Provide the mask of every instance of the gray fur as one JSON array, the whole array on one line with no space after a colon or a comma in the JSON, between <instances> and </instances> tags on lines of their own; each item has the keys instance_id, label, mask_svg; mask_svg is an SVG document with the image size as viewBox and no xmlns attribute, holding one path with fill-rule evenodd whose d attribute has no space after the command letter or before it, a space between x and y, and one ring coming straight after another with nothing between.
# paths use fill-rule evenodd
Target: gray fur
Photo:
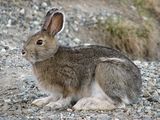
<instances>
[{"instance_id":1,"label":"gray fur","mask_svg":"<svg viewBox=\"0 0 160 120\"><path fill-rule=\"evenodd\" d=\"M55 37L49 34L55 31L46 31L42 30L31 37L26 43L23 48L26 53L24 57L32 63L33 68L35 75L36 75L40 85L42 87L46 90L51 92L55 92L62 95L62 98L70 98L66 100L73 100L77 101L82 98L87 97L94 96L93 93L92 87L94 83L98 83L101 88L97 88L98 92L99 91L103 90L107 97L103 99L105 99L109 97L113 102L116 106L122 102L128 104L135 102L141 93L141 89L142 83L140 71L136 65L124 55L118 51L107 47L94 45L85 46L67 47L59 45L54 38ZM35 44L38 39L40 39L46 42L43 46L38 46ZM47 26L52 19L52 15L56 19L57 14L55 17L53 13L47 22ZM57 24L62 24L64 23L59 23L55 19L56 23ZM97 101L98 97L95 99L90 101ZM62 17L58 16L58 20ZM98 107L93 106L94 109ZM67 105L71 102L68 101ZM57 13L62 15L60 12ZM58 32L60 29L58 27ZM101 106L99 109L103 108ZM59 101L63 101L63 99ZM51 105L54 106L54 104Z\"/></svg>"}]
</instances>

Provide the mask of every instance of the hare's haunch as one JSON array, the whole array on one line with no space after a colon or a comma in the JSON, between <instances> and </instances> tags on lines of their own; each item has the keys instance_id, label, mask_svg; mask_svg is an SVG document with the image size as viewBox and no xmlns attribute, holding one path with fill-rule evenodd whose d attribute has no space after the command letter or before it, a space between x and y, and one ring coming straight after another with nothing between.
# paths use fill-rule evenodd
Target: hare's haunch
<instances>
[{"instance_id":1,"label":"hare's haunch","mask_svg":"<svg viewBox=\"0 0 160 120\"><path fill-rule=\"evenodd\" d=\"M59 45L57 41L54 36L61 31L64 26L64 14L57 9L51 9L47 14L43 25L41 31L40 31L29 38L27 42L24 45L22 52L23 56L32 64L34 72L37 78L39 85L47 91L51 93L49 97L38 99L32 102L38 106L42 106L54 109L60 109L68 107L74 101L76 104L72 107L76 110L111 110L120 107L122 107L126 104L131 104L137 101L138 97L140 96L142 83L140 72L136 65L130 60L125 56L118 51L113 49L102 46L93 45L72 47L67 47Z\"/></svg>"}]
</instances>

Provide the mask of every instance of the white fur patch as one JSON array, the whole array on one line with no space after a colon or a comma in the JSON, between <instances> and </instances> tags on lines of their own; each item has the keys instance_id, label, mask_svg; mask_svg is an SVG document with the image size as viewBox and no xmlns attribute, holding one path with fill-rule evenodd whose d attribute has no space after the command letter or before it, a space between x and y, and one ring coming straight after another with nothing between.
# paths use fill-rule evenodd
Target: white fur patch
<instances>
[{"instance_id":1,"label":"white fur patch","mask_svg":"<svg viewBox=\"0 0 160 120\"><path fill-rule=\"evenodd\" d=\"M127 96L123 97L125 98L121 98L124 103L129 104L130 104L130 102Z\"/></svg>"},{"instance_id":2,"label":"white fur patch","mask_svg":"<svg viewBox=\"0 0 160 120\"><path fill-rule=\"evenodd\" d=\"M85 42L84 46L90 46L92 44L86 43Z\"/></svg>"},{"instance_id":3,"label":"white fur patch","mask_svg":"<svg viewBox=\"0 0 160 120\"><path fill-rule=\"evenodd\" d=\"M114 61L121 62L125 62L125 60L120 58L116 58L112 57L114 58L102 57L98 59L102 60L100 61Z\"/></svg>"},{"instance_id":4,"label":"white fur patch","mask_svg":"<svg viewBox=\"0 0 160 120\"><path fill-rule=\"evenodd\" d=\"M102 100L98 98L94 97L86 97L88 98L83 98L78 101L73 107L75 110L112 110L116 108L113 104L109 104L111 103L106 100Z\"/></svg>"},{"instance_id":5,"label":"white fur patch","mask_svg":"<svg viewBox=\"0 0 160 120\"><path fill-rule=\"evenodd\" d=\"M91 95L92 97L96 97L102 99L102 100L106 100L113 104L114 103L109 96L108 97L102 89L97 82L98 81L94 81L92 84Z\"/></svg>"},{"instance_id":6,"label":"white fur patch","mask_svg":"<svg viewBox=\"0 0 160 120\"><path fill-rule=\"evenodd\" d=\"M40 107L41 107L47 104L52 100L52 96L47 96L49 97L40 98L33 101L32 104L33 105Z\"/></svg>"}]
</instances>

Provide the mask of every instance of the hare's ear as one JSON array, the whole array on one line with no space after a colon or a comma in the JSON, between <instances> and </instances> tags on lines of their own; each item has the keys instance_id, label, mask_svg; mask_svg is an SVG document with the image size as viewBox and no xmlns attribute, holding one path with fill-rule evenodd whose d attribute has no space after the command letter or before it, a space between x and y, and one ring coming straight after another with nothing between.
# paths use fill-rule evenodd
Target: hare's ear
<instances>
[{"instance_id":1,"label":"hare's ear","mask_svg":"<svg viewBox=\"0 0 160 120\"><path fill-rule=\"evenodd\" d=\"M50 10L47 12L47 13L44 24L42 28L42 30L44 30L48 32L48 33L53 35L53 36L57 34L58 32L62 31L64 24L64 16L62 12L58 11L59 10L55 8Z\"/></svg>"}]
</instances>

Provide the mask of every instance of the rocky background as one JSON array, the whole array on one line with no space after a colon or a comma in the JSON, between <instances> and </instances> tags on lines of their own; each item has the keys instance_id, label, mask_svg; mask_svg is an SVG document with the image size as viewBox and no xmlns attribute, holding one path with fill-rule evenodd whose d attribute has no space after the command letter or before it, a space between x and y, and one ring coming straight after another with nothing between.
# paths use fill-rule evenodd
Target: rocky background
<instances>
[{"instance_id":1,"label":"rocky background","mask_svg":"<svg viewBox=\"0 0 160 120\"><path fill-rule=\"evenodd\" d=\"M83 0L8 0L4 1L0 0L0 120L70 120L68 119L75 120L158 120L160 117L160 60L159 62L160 54L160 0ZM88 111L76 112L71 109L60 111L47 111L42 108L38 108L30 104L35 99L46 95L43 91L39 90L36 84L36 78L32 75L31 66L25 59L21 57L21 49L24 41L26 41L28 36L33 34L40 29L46 12L53 7L57 7L65 12L66 18L65 28L63 32L57 36L57 38L61 44L66 45L73 46L81 44L99 44L112 47L121 51L130 57L141 70L143 81L143 92L141 100L138 104L131 105L124 109L119 109L112 111Z\"/></svg>"}]
</instances>

